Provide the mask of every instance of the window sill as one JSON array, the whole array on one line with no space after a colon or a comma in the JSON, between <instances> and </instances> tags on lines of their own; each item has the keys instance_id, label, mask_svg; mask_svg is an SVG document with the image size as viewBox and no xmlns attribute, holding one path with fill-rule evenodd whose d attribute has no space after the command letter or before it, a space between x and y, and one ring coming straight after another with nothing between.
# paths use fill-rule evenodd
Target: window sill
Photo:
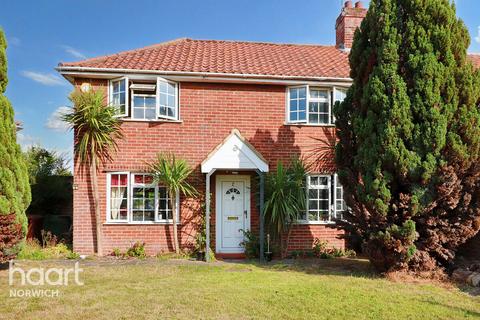
<instances>
[{"instance_id":1,"label":"window sill","mask_svg":"<svg viewBox=\"0 0 480 320\"><path fill-rule=\"evenodd\" d=\"M331 221L298 221L294 224L301 225L335 225L336 223L337 222Z\"/></svg>"},{"instance_id":2,"label":"window sill","mask_svg":"<svg viewBox=\"0 0 480 320\"><path fill-rule=\"evenodd\" d=\"M102 224L108 226L116 225L120 225L124 226L129 225L127 226L134 225L173 225L173 223L168 221L141 222L137 221L138 222L106 222ZM177 222L177 225L181 225L181 222Z\"/></svg>"},{"instance_id":3,"label":"window sill","mask_svg":"<svg viewBox=\"0 0 480 320\"><path fill-rule=\"evenodd\" d=\"M335 124L319 124L301 123L297 123L285 122L284 125L287 126L298 126L315 127L330 127L335 128Z\"/></svg>"},{"instance_id":4,"label":"window sill","mask_svg":"<svg viewBox=\"0 0 480 320\"><path fill-rule=\"evenodd\" d=\"M138 119L126 118L122 118L119 120L126 122L135 122L158 123L183 123L183 121L181 120L177 120L159 119L154 120Z\"/></svg>"}]
</instances>

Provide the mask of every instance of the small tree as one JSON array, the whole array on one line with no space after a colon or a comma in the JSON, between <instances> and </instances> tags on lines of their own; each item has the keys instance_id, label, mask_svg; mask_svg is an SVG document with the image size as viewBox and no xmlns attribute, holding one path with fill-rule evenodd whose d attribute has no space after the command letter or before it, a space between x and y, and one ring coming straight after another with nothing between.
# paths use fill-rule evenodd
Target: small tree
<instances>
[{"instance_id":1,"label":"small tree","mask_svg":"<svg viewBox=\"0 0 480 320\"><path fill-rule=\"evenodd\" d=\"M281 162L278 163L276 171L268 174L266 178L266 199L264 208L265 220L269 229L275 238L279 240L281 245L281 252L282 256L286 256L288 248L292 225L298 219L298 215L305 211L306 197L305 187L306 171L302 162L298 159L294 159L289 167L285 169Z\"/></svg>"},{"instance_id":2,"label":"small tree","mask_svg":"<svg viewBox=\"0 0 480 320\"><path fill-rule=\"evenodd\" d=\"M11 259L15 258L20 249L22 241L26 235L27 225L27 220L25 212L31 200L30 188L29 184L27 168L25 161L19 146L16 142L16 126L14 122L14 114L12 106L4 94L8 82L7 73L6 40L3 32L0 28L0 263L5 262Z\"/></svg>"},{"instance_id":3,"label":"small tree","mask_svg":"<svg viewBox=\"0 0 480 320\"><path fill-rule=\"evenodd\" d=\"M96 225L97 251L98 255L102 256L102 236L101 229L102 223L100 209L97 172L100 164L105 162L111 160L111 153L118 151L117 140L123 138L120 120L115 116L117 113L117 107L104 104L104 92L91 90L87 92L83 92L76 90L69 96L74 106L71 112L63 116L63 120L67 122L74 131L75 139L74 147L75 157L81 165L89 168L94 199Z\"/></svg>"},{"instance_id":4,"label":"small tree","mask_svg":"<svg viewBox=\"0 0 480 320\"><path fill-rule=\"evenodd\" d=\"M345 215L348 223L344 227L363 238L371 262L381 271L410 268L414 270L431 270L439 265L448 266L453 260L457 247L474 235L480 227L480 116L478 108L480 100L480 77L467 61L466 50L469 45L469 35L462 21L456 17L454 5L447 0L372 0L367 14L355 36L349 59L353 83L344 102L337 106L335 114L339 141L335 154L341 182L345 189L346 199L351 211Z\"/></svg>"},{"instance_id":5,"label":"small tree","mask_svg":"<svg viewBox=\"0 0 480 320\"><path fill-rule=\"evenodd\" d=\"M173 235L174 239L174 248L176 253L179 253L179 246L177 226L177 214L178 210L176 202L176 198L182 194L186 196L195 196L197 193L196 189L187 181L193 170L191 169L186 160L176 158L174 154L170 153L158 153L156 160L149 165L152 173L154 174L154 180L167 188L170 201L170 206L172 209Z\"/></svg>"}]
</instances>

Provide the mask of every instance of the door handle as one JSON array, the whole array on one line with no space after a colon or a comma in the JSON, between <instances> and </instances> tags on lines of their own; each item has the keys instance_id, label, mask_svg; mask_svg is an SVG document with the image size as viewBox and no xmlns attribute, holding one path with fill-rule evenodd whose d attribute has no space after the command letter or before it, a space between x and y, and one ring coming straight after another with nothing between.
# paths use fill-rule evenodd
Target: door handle
<instances>
[{"instance_id":1,"label":"door handle","mask_svg":"<svg viewBox=\"0 0 480 320\"><path fill-rule=\"evenodd\" d=\"M248 213L246 209L244 212L245 218L249 217L248 216Z\"/></svg>"}]
</instances>

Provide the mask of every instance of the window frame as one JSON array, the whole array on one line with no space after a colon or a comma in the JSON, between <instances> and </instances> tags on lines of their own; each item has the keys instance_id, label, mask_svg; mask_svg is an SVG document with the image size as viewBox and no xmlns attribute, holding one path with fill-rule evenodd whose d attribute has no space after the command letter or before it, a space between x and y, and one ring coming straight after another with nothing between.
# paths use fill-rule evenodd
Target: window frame
<instances>
[{"instance_id":1,"label":"window frame","mask_svg":"<svg viewBox=\"0 0 480 320\"><path fill-rule=\"evenodd\" d=\"M106 185L107 187L106 194L107 192L106 215L106 221L109 223L119 223L124 224L129 222L130 208L130 195L129 191L130 181L130 173L125 171L120 171L116 172L110 172L106 174L107 181ZM123 175L123 174L127 175L127 218L126 220L114 219L111 218L111 179L112 175Z\"/></svg>"},{"instance_id":2,"label":"window frame","mask_svg":"<svg viewBox=\"0 0 480 320\"><path fill-rule=\"evenodd\" d=\"M157 84L156 93L156 107L157 119L161 119L178 120L179 118L179 83L167 80L163 78L159 77L157 77L156 86ZM175 116L171 117L167 115L161 115L160 112L160 86L161 82L169 84L173 84L175 87L175 99L174 115Z\"/></svg>"},{"instance_id":3,"label":"window frame","mask_svg":"<svg viewBox=\"0 0 480 320\"><path fill-rule=\"evenodd\" d=\"M154 119L140 118L135 118L135 114L134 109L135 108L134 99L136 97L144 97L142 98L149 97L155 97L155 101L157 100L156 95L157 94L143 94L145 93L138 94L132 93L131 98L131 103L130 103L132 111L131 115L131 119L133 120L140 121L154 121L158 119L158 110L157 103L155 103L155 117ZM143 106L143 109L145 110L145 106ZM145 115L145 111L144 111L144 115Z\"/></svg>"},{"instance_id":4,"label":"window frame","mask_svg":"<svg viewBox=\"0 0 480 320\"><path fill-rule=\"evenodd\" d=\"M298 125L313 126L335 126L335 118L333 113L333 109L336 102L342 100L336 100L336 90L348 91L348 87L336 86L322 86L321 84L315 85L306 84L302 85L286 86L286 113L285 118L286 124ZM311 98L310 93L310 89L316 89L322 91L326 91L328 95L327 101L328 105L328 123L314 123L309 121L310 115L310 103L312 100L315 101L322 102L321 99ZM306 120L291 120L290 113L290 90L296 88L306 88Z\"/></svg>"},{"instance_id":5,"label":"window frame","mask_svg":"<svg viewBox=\"0 0 480 320\"><path fill-rule=\"evenodd\" d=\"M158 185L155 186L155 216L154 221L134 221L133 218L133 186L136 185L140 186L142 184L136 184L132 183L135 175L153 175L148 172L124 171L113 171L111 172L107 172L106 177L107 181L106 186L106 219L104 220L106 224L136 225L141 224L165 224L169 225L173 224L173 219L168 219L168 213L167 215L167 219L159 219L159 196L158 192L159 188L164 186ZM118 174L127 174L127 220L117 220L111 219L110 213L111 203L111 176ZM175 200L177 211L176 213L177 217L177 225L181 225L180 216L181 218L180 211L181 211L180 204L180 197L178 193ZM149 186L150 184L145 185Z\"/></svg>"},{"instance_id":6,"label":"window frame","mask_svg":"<svg viewBox=\"0 0 480 320\"><path fill-rule=\"evenodd\" d=\"M336 193L338 177L336 173L332 174L318 173L312 173L307 175L306 180L306 204L304 216L306 218L297 220L297 224L316 225L336 224L335 219L342 219L343 217L341 213L343 211L336 211L336 204L337 200ZM324 189L328 190L329 206L328 212L329 216L329 220L309 220L309 202L310 198L309 194L310 188L310 177L327 177L328 181L328 185L327 188L313 188L319 190ZM343 187L341 185L342 191L342 195L344 194ZM347 209L345 206L343 212ZM344 201L344 199L341 200Z\"/></svg>"},{"instance_id":7,"label":"window frame","mask_svg":"<svg viewBox=\"0 0 480 320\"><path fill-rule=\"evenodd\" d=\"M181 83L179 82L168 80L162 77L148 78L133 77L133 81L138 80L155 80L156 87L153 95L156 97L155 102L155 107L156 119L145 119L135 118L133 114L133 104L132 99L135 94L131 93L130 84L131 78L125 76L116 78L109 79L107 88L108 92L107 96L108 98L108 104L113 106L113 86L115 82L124 80L126 88L125 97L125 112L123 113L118 112L115 116L121 118L126 121L144 121L148 122L165 121L179 121L180 117L180 87ZM167 83L175 86L174 107L174 116L162 115L160 113L160 83Z\"/></svg>"},{"instance_id":8,"label":"window frame","mask_svg":"<svg viewBox=\"0 0 480 320\"><path fill-rule=\"evenodd\" d=\"M129 78L127 77L120 77L113 79L109 80L108 93L109 100L108 102L110 106L116 107L113 103L113 87L115 82L125 81L125 112L121 113L119 109L118 112L115 116L116 117L129 117L130 100L129 95L130 88L129 87Z\"/></svg>"},{"instance_id":9,"label":"window frame","mask_svg":"<svg viewBox=\"0 0 480 320\"><path fill-rule=\"evenodd\" d=\"M331 121L333 125L335 125L336 119L333 112L333 109L338 101L342 103L345 98L344 96L344 99L342 100L337 100L336 97L337 91L345 91L345 95L346 97L346 91L347 93L348 89L349 88L345 87L334 86L332 91L332 95L331 102L332 100L332 105L331 110L332 108L331 117Z\"/></svg>"},{"instance_id":10,"label":"window frame","mask_svg":"<svg viewBox=\"0 0 480 320\"><path fill-rule=\"evenodd\" d=\"M287 123L298 124L308 124L308 106L309 86L307 85L300 85L296 86L288 86L286 92L287 93L286 98L286 117ZM306 116L305 120L291 120L290 97L290 89L299 89L301 88L305 88L306 90L306 95L305 100L306 108L305 110Z\"/></svg>"}]
</instances>

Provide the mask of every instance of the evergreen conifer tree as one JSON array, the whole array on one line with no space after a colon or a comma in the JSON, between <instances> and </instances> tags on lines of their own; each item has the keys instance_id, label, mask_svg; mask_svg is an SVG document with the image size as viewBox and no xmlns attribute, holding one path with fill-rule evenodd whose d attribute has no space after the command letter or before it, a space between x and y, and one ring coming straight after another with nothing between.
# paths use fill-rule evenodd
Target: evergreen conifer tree
<instances>
[{"instance_id":1,"label":"evergreen conifer tree","mask_svg":"<svg viewBox=\"0 0 480 320\"><path fill-rule=\"evenodd\" d=\"M9 101L4 95L8 81L7 75L6 40L3 32L0 28L0 263L14 258L20 249L22 241L26 234L27 226L27 220L25 212L31 200L30 187L26 163L19 146L16 142L16 128L13 109Z\"/></svg>"},{"instance_id":2,"label":"evergreen conifer tree","mask_svg":"<svg viewBox=\"0 0 480 320\"><path fill-rule=\"evenodd\" d=\"M369 258L378 270L385 271L411 268L418 271L434 269L440 265L447 266L452 262L458 246L474 235L480 227L480 115L478 107L480 100L480 76L468 61L466 51L470 42L469 34L462 21L457 18L454 5L447 0L372 0L366 17L357 31L349 58L353 83L344 102L335 108L339 141L335 150L340 179L346 190L348 204L351 209L347 216L345 228L362 238Z\"/></svg>"}]
</instances>

